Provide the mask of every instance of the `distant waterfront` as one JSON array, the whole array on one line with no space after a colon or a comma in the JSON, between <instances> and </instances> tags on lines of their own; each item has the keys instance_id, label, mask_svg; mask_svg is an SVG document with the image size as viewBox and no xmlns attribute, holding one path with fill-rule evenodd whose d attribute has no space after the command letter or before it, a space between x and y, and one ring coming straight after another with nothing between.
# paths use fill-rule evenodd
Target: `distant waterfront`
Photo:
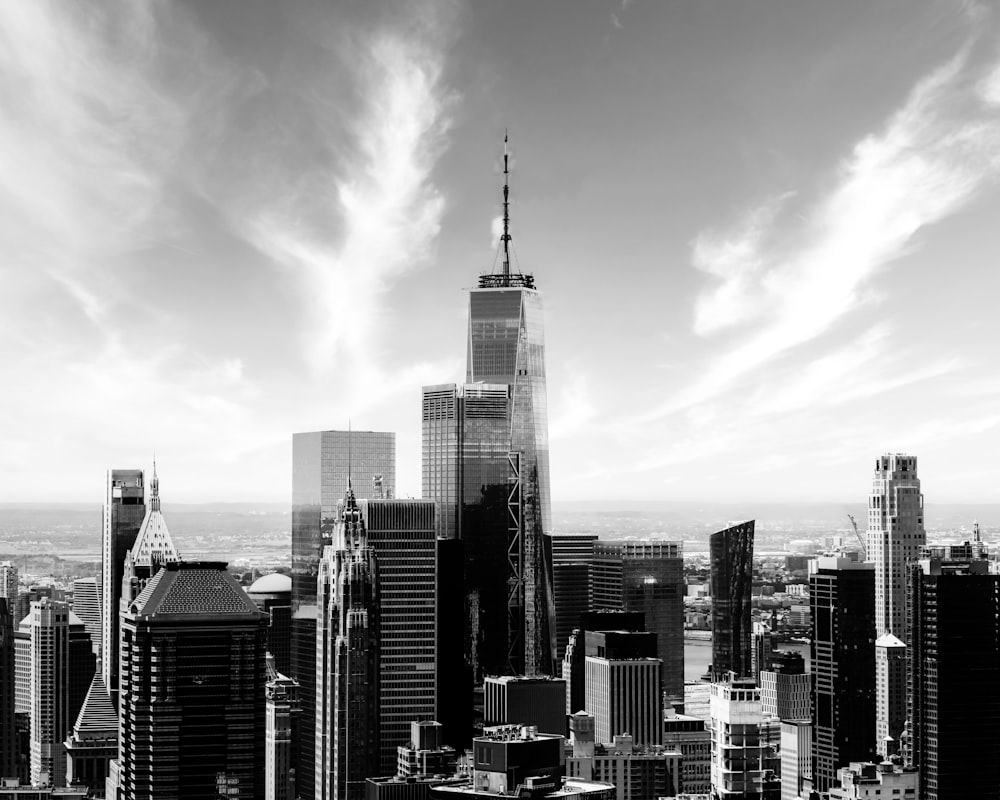
<instances>
[{"instance_id":1,"label":"distant waterfront","mask_svg":"<svg viewBox=\"0 0 1000 800\"><path fill-rule=\"evenodd\" d=\"M712 652L711 643L708 639L704 643L686 640L684 649L685 659L685 681L698 681L707 670L711 662ZM809 644L793 643L782 643L775 647L781 650L798 652L802 654L805 660L807 671L810 666Z\"/></svg>"}]
</instances>

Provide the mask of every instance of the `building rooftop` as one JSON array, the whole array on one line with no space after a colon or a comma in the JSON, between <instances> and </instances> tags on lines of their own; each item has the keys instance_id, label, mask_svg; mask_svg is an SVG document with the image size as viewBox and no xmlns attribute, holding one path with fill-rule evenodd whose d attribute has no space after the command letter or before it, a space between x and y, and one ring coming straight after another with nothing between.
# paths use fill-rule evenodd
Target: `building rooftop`
<instances>
[{"instance_id":1,"label":"building rooftop","mask_svg":"<svg viewBox=\"0 0 1000 800\"><path fill-rule=\"evenodd\" d=\"M258 578L246 591L250 594L278 594L291 592L292 580L290 576L275 572Z\"/></svg>"},{"instance_id":2,"label":"building rooftop","mask_svg":"<svg viewBox=\"0 0 1000 800\"><path fill-rule=\"evenodd\" d=\"M225 562L190 562L169 565L159 570L132 604L130 612L140 616L232 615L245 616L250 615L259 616L260 612L231 574L225 568Z\"/></svg>"}]
</instances>

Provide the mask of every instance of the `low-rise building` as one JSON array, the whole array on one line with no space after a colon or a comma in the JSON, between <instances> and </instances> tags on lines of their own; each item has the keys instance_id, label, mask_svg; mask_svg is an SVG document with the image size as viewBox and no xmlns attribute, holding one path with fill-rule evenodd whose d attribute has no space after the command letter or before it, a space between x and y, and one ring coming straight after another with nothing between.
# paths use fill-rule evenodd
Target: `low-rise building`
<instances>
[{"instance_id":1,"label":"low-rise building","mask_svg":"<svg viewBox=\"0 0 1000 800\"><path fill-rule=\"evenodd\" d=\"M680 752L682 756L681 770L678 792L692 794L709 793L711 782L710 774L711 766L711 734L703 718L674 713L672 709L665 709L664 722L663 744L666 749Z\"/></svg>"},{"instance_id":2,"label":"low-rise building","mask_svg":"<svg viewBox=\"0 0 1000 800\"><path fill-rule=\"evenodd\" d=\"M830 800L856 800L860 798L889 798L896 800L916 800L920 772L915 768L904 767L887 761L878 764L867 762L853 762L837 771L840 787L831 787L829 794Z\"/></svg>"}]
</instances>

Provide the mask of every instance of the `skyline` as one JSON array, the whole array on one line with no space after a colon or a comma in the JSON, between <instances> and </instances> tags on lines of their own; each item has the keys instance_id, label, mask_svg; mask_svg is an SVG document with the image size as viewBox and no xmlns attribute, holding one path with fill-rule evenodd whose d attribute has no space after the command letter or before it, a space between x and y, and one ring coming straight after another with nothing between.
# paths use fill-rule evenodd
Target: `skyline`
<instances>
[{"instance_id":1,"label":"skyline","mask_svg":"<svg viewBox=\"0 0 1000 800\"><path fill-rule=\"evenodd\" d=\"M0 187L0 238L6 253L0 311L0 501L100 501L107 469L160 464L166 502L291 501L291 434L348 427L397 432L398 496L420 496L420 387L463 381L469 286L496 265L504 131L510 129L514 264L533 274L544 297L553 501L863 501L869 493L872 460L888 451L916 455L928 503L996 503L999 471L988 455L1000 442L993 274L1000 140L1000 42L997 13L974 2L807 4L774 2L667 4L626 2L368 4L138 3L72 8L37 2L0 8Z\"/></svg>"}]
</instances>

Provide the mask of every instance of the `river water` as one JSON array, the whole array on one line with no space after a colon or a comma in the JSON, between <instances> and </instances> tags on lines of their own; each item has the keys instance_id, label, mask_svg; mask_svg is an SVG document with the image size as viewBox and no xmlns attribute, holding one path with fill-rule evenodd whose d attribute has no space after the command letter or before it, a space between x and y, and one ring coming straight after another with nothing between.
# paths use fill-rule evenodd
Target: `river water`
<instances>
[{"instance_id":1,"label":"river water","mask_svg":"<svg viewBox=\"0 0 1000 800\"><path fill-rule=\"evenodd\" d=\"M685 681L698 681L707 670L712 658L712 650L710 641L695 643L687 639L684 650L685 660ZM810 656L808 644L790 642L776 645L776 649L801 653L805 659L806 671L810 669Z\"/></svg>"}]
</instances>

